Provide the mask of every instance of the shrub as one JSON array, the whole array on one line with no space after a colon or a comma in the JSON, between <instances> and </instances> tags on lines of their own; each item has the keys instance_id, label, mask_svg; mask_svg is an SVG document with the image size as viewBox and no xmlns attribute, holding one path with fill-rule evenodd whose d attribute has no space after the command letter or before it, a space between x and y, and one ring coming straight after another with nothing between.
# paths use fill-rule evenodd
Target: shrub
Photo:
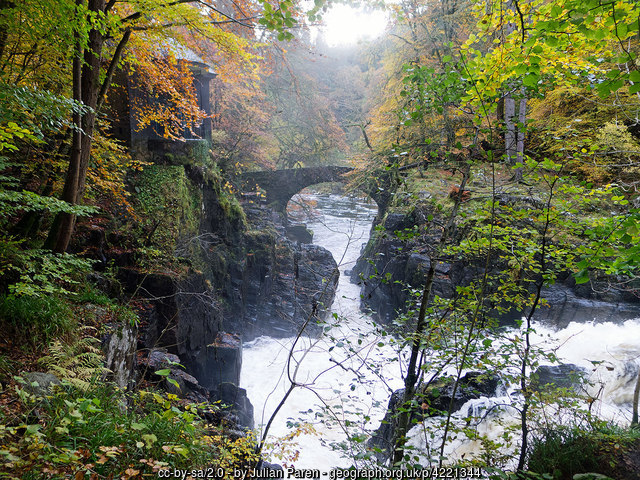
<instances>
[{"instance_id":1,"label":"shrub","mask_svg":"<svg viewBox=\"0 0 640 480\"><path fill-rule=\"evenodd\" d=\"M183 404L175 395L142 391L128 397L113 386L103 384L83 393L67 385L58 389L54 395L43 399L35 397L17 387L16 391L22 400L22 411L11 416L6 411L0 412L0 471L28 480L75 478L137 478L155 475L161 469L203 469L209 467L216 469L216 478L233 478L232 468L255 464L254 439L249 436L233 439L223 434L221 430L205 423L200 416L203 410L215 410L216 406L208 405ZM32 415L36 409L39 415Z\"/></svg>"},{"instance_id":2,"label":"shrub","mask_svg":"<svg viewBox=\"0 0 640 480\"><path fill-rule=\"evenodd\" d=\"M105 294L101 292L96 288L88 283L85 283L82 288L73 299L77 303L81 304L86 303L103 306L113 305L115 302Z\"/></svg>"},{"instance_id":3,"label":"shrub","mask_svg":"<svg viewBox=\"0 0 640 480\"><path fill-rule=\"evenodd\" d=\"M49 373L53 374L58 378L69 383L79 390L88 390L97 379L104 376L109 371L103 367L104 359L99 344L99 340L88 334L93 328L85 327L81 329L86 333L81 338L65 340L54 340L49 346L49 354L40 358L38 362L46 367Z\"/></svg>"},{"instance_id":4,"label":"shrub","mask_svg":"<svg viewBox=\"0 0 640 480\"><path fill-rule=\"evenodd\" d=\"M596 456L597 447L592 437L576 427L568 427L547 431L534 442L528 465L529 470L540 473L546 472L553 473L555 479L572 478L574 474L595 471L598 466Z\"/></svg>"},{"instance_id":5,"label":"shrub","mask_svg":"<svg viewBox=\"0 0 640 480\"><path fill-rule=\"evenodd\" d=\"M624 454L640 437L640 433L631 429L625 429L616 425L600 421L587 428L575 426L568 426L546 431L534 441L528 463L529 471L540 473L551 473L554 480L574 479L579 474L610 474L616 470L618 461Z\"/></svg>"}]
</instances>

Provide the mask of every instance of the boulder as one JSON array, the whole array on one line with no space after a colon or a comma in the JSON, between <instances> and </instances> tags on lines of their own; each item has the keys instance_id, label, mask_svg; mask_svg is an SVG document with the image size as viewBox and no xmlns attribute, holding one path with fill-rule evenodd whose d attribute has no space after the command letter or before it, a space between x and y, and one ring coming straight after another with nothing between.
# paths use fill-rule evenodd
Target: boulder
<instances>
[{"instance_id":1,"label":"boulder","mask_svg":"<svg viewBox=\"0 0 640 480\"><path fill-rule=\"evenodd\" d=\"M250 430L254 428L254 408L247 396L246 390L237 386L238 385L228 382L224 382L219 385L217 391L212 392L219 401L227 408L228 412L225 416L228 422L233 423L239 426Z\"/></svg>"},{"instance_id":2,"label":"boulder","mask_svg":"<svg viewBox=\"0 0 640 480\"><path fill-rule=\"evenodd\" d=\"M536 312L534 319L557 328L566 328L570 322L612 322L617 323L640 317L640 304L627 302L627 298L621 291L618 296L611 291L607 293L606 300L598 298L590 298L577 294L588 295L589 291L559 283L542 290L542 296L548 304L539 308Z\"/></svg>"},{"instance_id":3,"label":"boulder","mask_svg":"<svg viewBox=\"0 0 640 480\"><path fill-rule=\"evenodd\" d=\"M24 388L27 392L39 397L44 397L52 393L53 387L61 385L60 380L53 374L42 372L26 372L22 374L22 376L26 382Z\"/></svg>"},{"instance_id":4,"label":"boulder","mask_svg":"<svg viewBox=\"0 0 640 480\"><path fill-rule=\"evenodd\" d=\"M140 359L140 366L144 367L143 376L157 381L161 381L164 389L183 398L189 398L198 402L208 401L209 392L201 386L196 378L184 371L178 356L173 354L167 353L166 349L154 349L149 352L148 357ZM155 372L166 369L170 371L168 375L157 375ZM168 380L172 379L175 383Z\"/></svg>"},{"instance_id":5,"label":"boulder","mask_svg":"<svg viewBox=\"0 0 640 480\"><path fill-rule=\"evenodd\" d=\"M227 382L239 384L240 376L242 365L242 341L239 335L219 331L213 343L207 346L215 358L217 369L209 374L215 378L211 378L211 383L216 385L222 383Z\"/></svg>"},{"instance_id":6,"label":"boulder","mask_svg":"<svg viewBox=\"0 0 640 480\"><path fill-rule=\"evenodd\" d=\"M445 377L436 381L435 383L421 392L421 397L424 407L425 403L429 408L427 416L431 416L448 411L453 396L453 412L459 410L468 400L477 399L484 396L487 397L494 396L499 383L499 378L495 375L491 374L489 375L478 372L469 372L461 378L454 397L453 395L454 385L454 377Z\"/></svg>"},{"instance_id":7,"label":"boulder","mask_svg":"<svg viewBox=\"0 0 640 480\"><path fill-rule=\"evenodd\" d=\"M151 349L146 358L140 360L140 364L145 366L154 371L166 368L171 368L175 364L180 364L180 359L177 355L169 353L163 348Z\"/></svg>"},{"instance_id":8,"label":"boulder","mask_svg":"<svg viewBox=\"0 0 640 480\"><path fill-rule=\"evenodd\" d=\"M412 222L413 219L409 216L403 213L396 213L392 212L387 214L384 223L384 227L386 231L393 232L398 231L411 228L415 225Z\"/></svg>"},{"instance_id":9,"label":"boulder","mask_svg":"<svg viewBox=\"0 0 640 480\"><path fill-rule=\"evenodd\" d=\"M421 422L425 418L446 413L453 398L453 412L458 411L468 400L494 396L499 384L499 379L496 375L477 372L470 372L461 377L454 397L453 393L455 378L450 376L439 378L426 387L420 387L416 396L409 421L411 425ZM368 441L368 446L382 451L374 453L380 462L385 462L389 457L392 449L395 433L397 412L398 406L404 395L404 388L393 392L390 398L386 414L380 426Z\"/></svg>"},{"instance_id":10,"label":"boulder","mask_svg":"<svg viewBox=\"0 0 640 480\"><path fill-rule=\"evenodd\" d=\"M119 282L115 279L99 273L94 271L87 275L87 280L97 288L101 292L111 298L120 298L122 295L122 288Z\"/></svg>"},{"instance_id":11,"label":"boulder","mask_svg":"<svg viewBox=\"0 0 640 480\"><path fill-rule=\"evenodd\" d=\"M298 224L294 225L288 225L286 228L286 237L295 242L306 244L312 243L313 239L313 232L307 228L305 224Z\"/></svg>"},{"instance_id":12,"label":"boulder","mask_svg":"<svg viewBox=\"0 0 640 480\"><path fill-rule=\"evenodd\" d=\"M531 380L533 388L537 390L553 387L558 388L573 388L577 387L588 373L585 368L572 364L562 364L558 365L540 365L533 374Z\"/></svg>"},{"instance_id":13,"label":"boulder","mask_svg":"<svg viewBox=\"0 0 640 480\"><path fill-rule=\"evenodd\" d=\"M108 325L107 332L102 341L102 349L105 355L105 367L111 372L109 375L118 386L123 389L127 388L135 382L135 366L137 342L137 327L128 323Z\"/></svg>"}]
</instances>

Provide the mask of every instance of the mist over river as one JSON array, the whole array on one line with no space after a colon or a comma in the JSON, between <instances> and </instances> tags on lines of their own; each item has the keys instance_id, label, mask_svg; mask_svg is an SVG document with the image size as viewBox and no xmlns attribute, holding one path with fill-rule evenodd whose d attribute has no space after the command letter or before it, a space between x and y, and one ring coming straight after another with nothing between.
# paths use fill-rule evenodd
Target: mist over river
<instances>
[{"instance_id":1,"label":"mist over river","mask_svg":"<svg viewBox=\"0 0 640 480\"><path fill-rule=\"evenodd\" d=\"M304 201L313 207L296 213L295 221L303 221L314 234L313 242L329 250L339 265L340 275L336 296L323 336L315 340L304 336L296 342L290 358L294 338L259 337L244 345L241 386L246 389L255 409L255 422L260 434L293 380L297 385L274 420L268 435L276 445L289 445L289 451L295 458L291 462L277 457L278 450L265 449L266 459L272 462L293 464L298 468L311 468L326 471L334 467L365 466L346 440L348 434L375 430L384 416L389 398L393 391L403 387L403 356L372 319L360 311L360 287L352 283L345 273L353 267L368 237L377 207L362 200L336 195L303 195ZM631 403L640 355L640 319L630 320L623 323L598 323L596 319L584 319L584 323L571 323L566 329L556 330L535 324L534 342L554 348L561 363L570 363L586 369L593 384L590 394L603 400L592 404L593 413L628 425L631 417ZM469 414L486 418L475 426L478 432L497 438L504 433L504 426L497 425L496 419L507 425L518 421L515 410L505 407L518 398L517 390L502 384L495 397L470 400L454 415L454 420L463 423ZM412 430L412 443L425 452L438 440L426 434L425 425L435 425L438 419L430 419ZM479 443L453 438L444 453L454 457L473 455L480 447ZM304 422L313 425L314 433L303 427L300 435L288 442L278 441Z\"/></svg>"}]
</instances>

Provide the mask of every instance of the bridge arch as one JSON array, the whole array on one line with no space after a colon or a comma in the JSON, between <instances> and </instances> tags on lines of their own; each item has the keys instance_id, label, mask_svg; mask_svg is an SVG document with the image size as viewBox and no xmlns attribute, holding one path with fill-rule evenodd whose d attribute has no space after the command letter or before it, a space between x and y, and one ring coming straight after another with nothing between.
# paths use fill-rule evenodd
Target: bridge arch
<instances>
[{"instance_id":1,"label":"bridge arch","mask_svg":"<svg viewBox=\"0 0 640 480\"><path fill-rule=\"evenodd\" d=\"M291 198L305 188L317 184L329 182L346 182L344 175L354 170L352 167L334 166L321 166L279 170L247 172L239 175L240 187L245 191L253 189L257 185L266 192L266 202L271 205L278 211L286 214L286 207ZM378 188L369 190L361 189L375 201L378 206L379 212L384 212L388 203L388 192Z\"/></svg>"}]
</instances>

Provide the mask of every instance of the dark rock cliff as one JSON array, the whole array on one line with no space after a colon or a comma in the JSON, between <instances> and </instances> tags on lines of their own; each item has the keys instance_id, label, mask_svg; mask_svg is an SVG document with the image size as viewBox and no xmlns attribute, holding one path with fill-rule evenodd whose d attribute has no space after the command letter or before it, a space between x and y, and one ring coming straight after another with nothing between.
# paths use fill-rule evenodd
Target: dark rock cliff
<instances>
[{"instance_id":1,"label":"dark rock cliff","mask_svg":"<svg viewBox=\"0 0 640 480\"><path fill-rule=\"evenodd\" d=\"M410 288L422 288L430 263L429 247L439 240L438 231L428 232L428 238L417 239L402 233L410 231L416 226L426 225L430 215L437 215L435 211L417 207L408 213L389 212L373 234L352 272L352 281L360 283L362 287L362 307L370 311L377 320L386 323L393 321L399 313L407 312L407 302L411 299ZM548 302L537 309L535 319L558 328L563 328L573 321L619 322L640 316L640 299L631 292L612 287L605 281L591 285L577 285L569 272L560 275L555 284L543 290L542 297ZM444 298L451 298L457 285L467 285L474 279L480 278L484 271L484 265L471 261L458 261L452 259L448 261L440 261L437 266L432 293ZM500 314L500 322L505 325L522 316L523 312L511 310ZM490 268L494 271L501 269L497 261Z\"/></svg>"},{"instance_id":2,"label":"dark rock cliff","mask_svg":"<svg viewBox=\"0 0 640 480\"><path fill-rule=\"evenodd\" d=\"M337 265L330 252L320 246L294 242L288 239L282 217L272 210L250 204L245 206L249 228L245 235L246 244L243 258L233 263L225 293L228 304L223 325L224 330L242 333L244 339L248 340L263 335L283 337L296 335L301 326L309 321L304 332L312 335L320 332L319 324L333 300L338 279Z\"/></svg>"},{"instance_id":3,"label":"dark rock cliff","mask_svg":"<svg viewBox=\"0 0 640 480\"><path fill-rule=\"evenodd\" d=\"M143 273L132 267L121 268L119 276L125 291L136 295L144 305L140 325L142 349L148 351L162 347L170 354L177 355L189 374L214 397L234 406L243 425L248 427L250 404L243 389L238 388L242 363L242 340L249 340L261 335L278 337L293 336L304 326L306 334L312 335L321 331L320 323L333 299L338 278L337 266L330 252L319 246L295 242L287 238L284 219L273 210L250 203L246 204L244 211L230 201L216 184L206 180L199 170L186 168L191 182L202 189L202 206L199 234L180 241L180 255L189 262L188 272L178 276L172 273Z\"/></svg>"}]
</instances>

